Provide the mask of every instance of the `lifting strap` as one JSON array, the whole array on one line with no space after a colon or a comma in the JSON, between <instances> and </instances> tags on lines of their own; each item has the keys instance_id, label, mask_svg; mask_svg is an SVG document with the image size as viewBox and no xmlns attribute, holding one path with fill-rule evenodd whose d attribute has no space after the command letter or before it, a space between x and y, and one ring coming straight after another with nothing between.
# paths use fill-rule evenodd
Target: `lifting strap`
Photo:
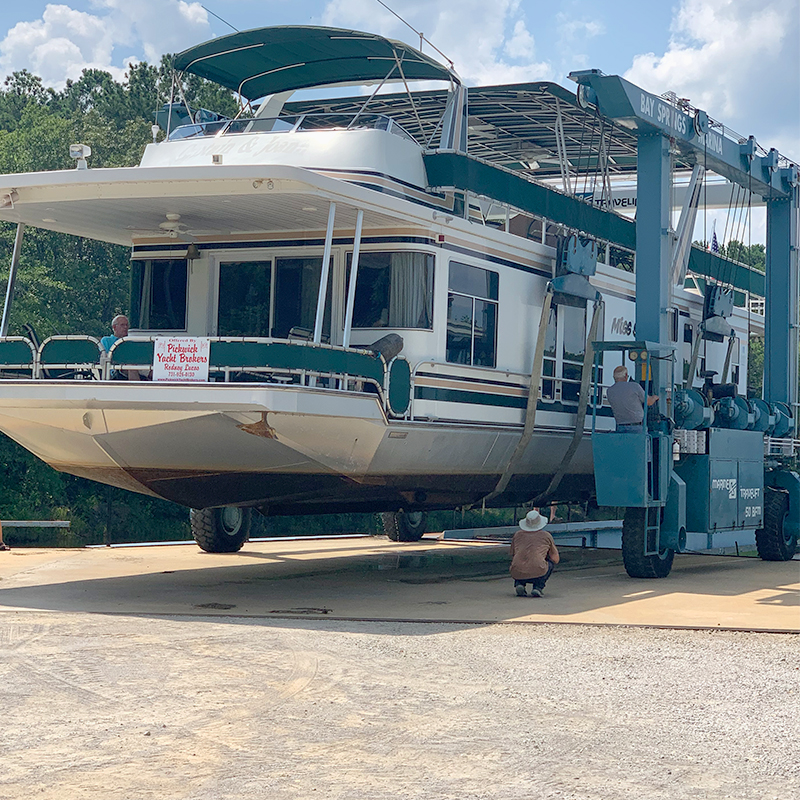
<instances>
[{"instance_id":1,"label":"lifting strap","mask_svg":"<svg viewBox=\"0 0 800 800\"><path fill-rule=\"evenodd\" d=\"M576 418L576 425L572 440L556 472L553 476L546 490L531 501L532 505L539 505L557 489L571 462L583 436L590 389L592 385L592 377L594 362L594 353L593 342L597 340L597 330L602 310L604 305L602 300L595 302L591 325L586 344L581 378L579 402Z\"/></svg>"},{"instance_id":2,"label":"lifting strap","mask_svg":"<svg viewBox=\"0 0 800 800\"><path fill-rule=\"evenodd\" d=\"M520 439L509 461L494 490L484 497L481 502L485 503L499 495L505 490L518 465L521 458L531 440L534 430L536 413L540 392L543 356L553 296L552 284L548 284L547 290L544 297L539 325L537 340L529 382L528 395L523 431Z\"/></svg>"},{"instance_id":3,"label":"lifting strap","mask_svg":"<svg viewBox=\"0 0 800 800\"><path fill-rule=\"evenodd\" d=\"M732 334L729 338L728 346L722 374L720 380L720 384L726 384L728 380L728 376L731 363L734 346L737 341L736 334L732 330Z\"/></svg>"}]
</instances>

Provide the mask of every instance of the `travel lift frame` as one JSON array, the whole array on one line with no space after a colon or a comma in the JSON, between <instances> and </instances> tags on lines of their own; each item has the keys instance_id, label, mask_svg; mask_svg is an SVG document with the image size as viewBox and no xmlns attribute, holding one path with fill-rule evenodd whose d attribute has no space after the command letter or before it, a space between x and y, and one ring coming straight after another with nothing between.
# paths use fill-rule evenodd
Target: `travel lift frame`
<instances>
[{"instance_id":1,"label":"travel lift frame","mask_svg":"<svg viewBox=\"0 0 800 800\"><path fill-rule=\"evenodd\" d=\"M796 164L782 165L774 148L765 156L757 155L755 138L736 141L712 129L707 113L650 94L623 79L593 70L570 73L578 85L578 102L637 134L636 300L636 342L594 342L595 360L593 398L598 399L601 354L617 351L631 365L634 376L658 396L659 421L642 434L602 433L592 436L597 504L625 508L621 551L630 577L655 578L669 575L675 553L687 550L687 530L706 535L709 549L716 534L756 529L756 545L762 560L791 560L800 530L800 477L779 457L765 457L764 436L794 436L798 381L798 234L800 181ZM707 168L765 199L767 210L767 258L765 304L764 401L736 397L735 386L726 385L734 334L726 318L733 310L732 294L710 285L688 375L674 375L676 345L670 342L673 285L682 285L694 221L691 203L684 206L676 243L670 227L671 158L675 151L694 164L695 208L702 174ZM728 356L719 385L708 382L703 391L691 388L700 339L721 341L730 336Z\"/></svg>"}]
</instances>

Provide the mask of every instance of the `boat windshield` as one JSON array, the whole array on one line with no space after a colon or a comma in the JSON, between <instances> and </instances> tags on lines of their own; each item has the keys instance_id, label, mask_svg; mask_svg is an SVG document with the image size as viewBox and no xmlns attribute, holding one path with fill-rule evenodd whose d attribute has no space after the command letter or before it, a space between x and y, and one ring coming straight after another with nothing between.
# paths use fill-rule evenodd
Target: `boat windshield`
<instances>
[{"instance_id":1,"label":"boat windshield","mask_svg":"<svg viewBox=\"0 0 800 800\"><path fill-rule=\"evenodd\" d=\"M190 138L251 133L292 133L316 130L355 130L372 129L388 131L411 141L417 141L405 129L389 117L382 114L360 114L311 113L299 115L269 118L246 118L187 124L177 128L168 135L170 141Z\"/></svg>"}]
</instances>

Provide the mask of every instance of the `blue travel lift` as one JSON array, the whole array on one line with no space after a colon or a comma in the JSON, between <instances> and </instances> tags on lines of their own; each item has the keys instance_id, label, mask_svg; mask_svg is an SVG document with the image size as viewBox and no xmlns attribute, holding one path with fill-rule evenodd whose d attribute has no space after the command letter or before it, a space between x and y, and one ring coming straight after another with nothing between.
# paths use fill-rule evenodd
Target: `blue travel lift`
<instances>
[{"instance_id":1,"label":"blue travel lift","mask_svg":"<svg viewBox=\"0 0 800 800\"><path fill-rule=\"evenodd\" d=\"M756 545L761 559L783 561L794 556L800 529L800 478L783 456L765 456L764 437L794 437L798 379L798 171L795 165L782 163L776 150L759 156L754 137L738 142L713 130L706 113L652 95L621 78L592 70L573 73L580 104L637 133L636 301L636 342L594 342L595 357L593 403L596 414L602 356L608 376L615 352L649 394L658 395L658 420L649 424L644 434L596 433L592 436L597 504L625 508L622 543L625 568L631 577L657 578L669 575L675 554L686 550L687 531L709 535L756 529ZM764 198L767 206L767 259L765 305L765 365L763 400L739 397L724 373L716 385L709 378L703 390L692 388L692 377L674 374L676 345L670 341L672 288L685 274L685 255L693 224L680 225L674 251L670 226L670 163L675 151L695 164L695 180L708 168ZM734 339L727 319L733 308L732 294L718 286L707 287L704 317L689 366L689 376L695 375L699 341Z\"/></svg>"}]
</instances>

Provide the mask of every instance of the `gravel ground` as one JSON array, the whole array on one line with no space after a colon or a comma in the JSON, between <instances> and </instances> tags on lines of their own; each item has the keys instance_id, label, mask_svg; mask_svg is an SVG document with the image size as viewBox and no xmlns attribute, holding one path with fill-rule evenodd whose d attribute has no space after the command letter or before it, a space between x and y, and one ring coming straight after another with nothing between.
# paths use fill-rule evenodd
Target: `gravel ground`
<instances>
[{"instance_id":1,"label":"gravel ground","mask_svg":"<svg viewBox=\"0 0 800 800\"><path fill-rule=\"evenodd\" d=\"M173 798L329 798L338 800L524 798L579 800L731 798L789 800L800 796L798 636L547 625L459 625L216 618L164 618L11 612L0 615L0 798L116 799Z\"/></svg>"}]
</instances>

